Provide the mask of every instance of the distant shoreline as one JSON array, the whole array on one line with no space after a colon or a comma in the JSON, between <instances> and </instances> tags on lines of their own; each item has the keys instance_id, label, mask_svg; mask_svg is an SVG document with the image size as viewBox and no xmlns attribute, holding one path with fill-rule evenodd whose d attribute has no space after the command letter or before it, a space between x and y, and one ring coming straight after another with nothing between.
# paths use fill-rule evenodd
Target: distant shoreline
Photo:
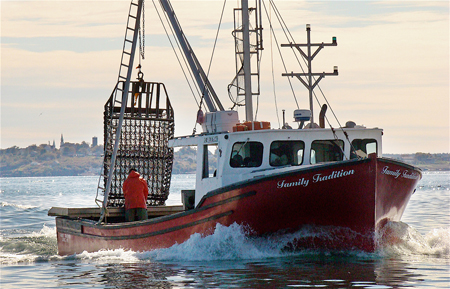
<instances>
[{"instance_id":1,"label":"distant shoreline","mask_svg":"<svg viewBox=\"0 0 450 289\"><path fill-rule=\"evenodd\" d=\"M423 153L416 153L414 154L383 154L383 157L399 160L419 168L423 171L450 171L450 154L446 153L437 154Z\"/></svg>"},{"instance_id":2,"label":"distant shoreline","mask_svg":"<svg viewBox=\"0 0 450 289\"><path fill-rule=\"evenodd\" d=\"M59 149L47 144L38 145L32 145L26 148L13 147L0 150L0 177L34 177L57 176L98 176L101 170L103 158L103 146L91 146L84 142L79 144L66 143ZM439 154L419 153L413 154L383 154L384 157L399 160L419 168L423 171L450 171L450 154L446 153ZM174 154L173 174L191 174L196 171L196 149L189 147L178 150Z\"/></svg>"}]
</instances>

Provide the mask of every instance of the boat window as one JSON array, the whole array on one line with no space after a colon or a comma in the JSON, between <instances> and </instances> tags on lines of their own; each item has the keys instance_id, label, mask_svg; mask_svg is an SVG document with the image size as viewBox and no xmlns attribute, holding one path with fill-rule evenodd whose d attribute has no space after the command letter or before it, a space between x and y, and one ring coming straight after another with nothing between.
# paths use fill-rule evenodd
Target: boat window
<instances>
[{"instance_id":1,"label":"boat window","mask_svg":"<svg viewBox=\"0 0 450 289\"><path fill-rule=\"evenodd\" d=\"M368 156L369 154L373 153L377 153L377 141L374 139L354 139L352 142L352 146L353 146L351 154L351 159L354 159L360 157L364 158Z\"/></svg>"},{"instance_id":2,"label":"boat window","mask_svg":"<svg viewBox=\"0 0 450 289\"><path fill-rule=\"evenodd\" d=\"M310 163L313 164L325 162L339 161L343 160L344 142L341 140L318 140L313 142L311 145L311 154Z\"/></svg>"},{"instance_id":3,"label":"boat window","mask_svg":"<svg viewBox=\"0 0 450 289\"><path fill-rule=\"evenodd\" d=\"M275 141L271 143L270 152L270 157L269 161L271 166L299 165L303 163L304 141Z\"/></svg>"},{"instance_id":4,"label":"boat window","mask_svg":"<svg viewBox=\"0 0 450 289\"><path fill-rule=\"evenodd\" d=\"M209 144L203 146L203 161L202 178L206 178L215 177L217 176L218 160L218 145L216 144Z\"/></svg>"},{"instance_id":5,"label":"boat window","mask_svg":"<svg viewBox=\"0 0 450 289\"><path fill-rule=\"evenodd\" d=\"M261 166L262 162L263 154L263 147L262 143L258 142L237 142L233 144L232 153L230 157L230 167L257 167Z\"/></svg>"}]
</instances>

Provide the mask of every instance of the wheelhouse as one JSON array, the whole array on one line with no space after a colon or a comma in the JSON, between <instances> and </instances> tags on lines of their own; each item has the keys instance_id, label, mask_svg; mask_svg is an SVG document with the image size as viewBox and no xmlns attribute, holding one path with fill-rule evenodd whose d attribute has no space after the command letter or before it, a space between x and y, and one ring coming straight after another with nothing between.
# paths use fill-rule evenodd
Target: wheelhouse
<instances>
[{"instance_id":1,"label":"wheelhouse","mask_svg":"<svg viewBox=\"0 0 450 289\"><path fill-rule=\"evenodd\" d=\"M345 128L348 139L343 131L334 131L330 129L283 129L277 130L273 129L253 131L227 132L175 138L168 143L172 147L195 146L197 150L197 174L195 193L195 206L199 203L202 197L210 191L223 187L269 175L297 170L326 163L343 161L366 157L370 154L375 153L380 157L382 156L382 148L381 144L382 130L377 128L372 129L360 128Z\"/></svg>"}]
</instances>

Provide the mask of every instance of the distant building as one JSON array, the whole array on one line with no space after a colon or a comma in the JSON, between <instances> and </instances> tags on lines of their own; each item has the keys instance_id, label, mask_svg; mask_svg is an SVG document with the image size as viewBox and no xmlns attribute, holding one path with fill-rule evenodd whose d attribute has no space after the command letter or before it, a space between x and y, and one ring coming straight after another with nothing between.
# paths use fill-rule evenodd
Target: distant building
<instances>
[{"instance_id":1,"label":"distant building","mask_svg":"<svg viewBox=\"0 0 450 289\"><path fill-rule=\"evenodd\" d=\"M92 147L96 147L98 144L98 138L94 136L92 139Z\"/></svg>"}]
</instances>

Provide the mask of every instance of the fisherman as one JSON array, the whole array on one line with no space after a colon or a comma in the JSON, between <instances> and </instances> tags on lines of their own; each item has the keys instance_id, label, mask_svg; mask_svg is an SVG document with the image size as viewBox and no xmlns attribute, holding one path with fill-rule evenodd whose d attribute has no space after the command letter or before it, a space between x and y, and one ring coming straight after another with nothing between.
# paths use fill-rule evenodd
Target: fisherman
<instances>
[{"instance_id":1,"label":"fisherman","mask_svg":"<svg viewBox=\"0 0 450 289\"><path fill-rule=\"evenodd\" d=\"M148 219L147 208L148 187L147 183L134 168L129 169L129 174L123 185L123 192L125 200L125 221L129 222L134 221L144 220Z\"/></svg>"}]
</instances>

